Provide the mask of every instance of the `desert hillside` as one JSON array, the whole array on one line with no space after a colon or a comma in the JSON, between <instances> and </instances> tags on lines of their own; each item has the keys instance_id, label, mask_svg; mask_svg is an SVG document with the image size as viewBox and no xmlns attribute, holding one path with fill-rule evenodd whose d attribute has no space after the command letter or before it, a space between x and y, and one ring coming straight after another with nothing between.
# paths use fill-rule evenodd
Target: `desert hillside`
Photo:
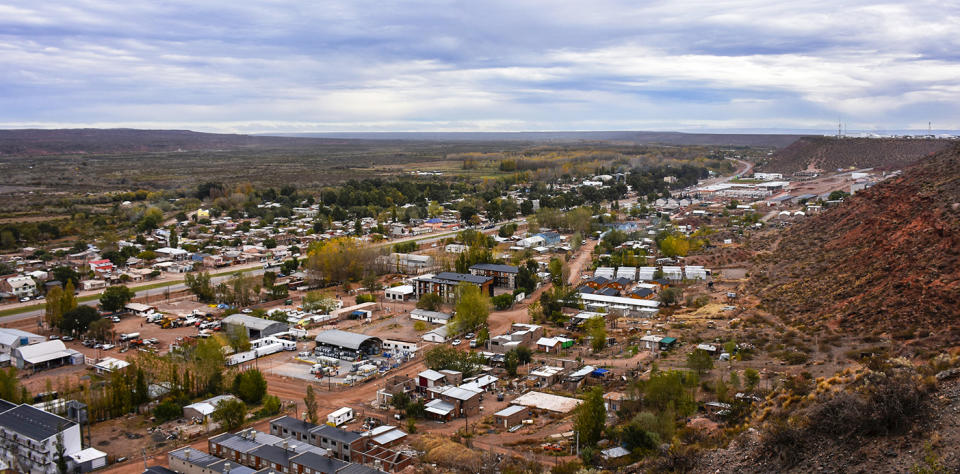
<instances>
[{"instance_id":1,"label":"desert hillside","mask_svg":"<svg viewBox=\"0 0 960 474\"><path fill-rule=\"evenodd\" d=\"M923 339L947 347L960 343L960 183L960 147L952 147L922 161L899 176L853 196L845 203L792 227L769 253L761 254L752 283L767 310L795 323L838 327L866 333L885 332L901 340Z\"/></svg>"},{"instance_id":2,"label":"desert hillside","mask_svg":"<svg viewBox=\"0 0 960 474\"><path fill-rule=\"evenodd\" d=\"M875 168L896 169L910 165L927 156L950 147L955 142L950 140L930 139L862 138L803 137L772 155L769 161L758 168L760 172L777 172L791 174L798 171L812 169L827 171L852 167L857 168Z\"/></svg>"}]
</instances>

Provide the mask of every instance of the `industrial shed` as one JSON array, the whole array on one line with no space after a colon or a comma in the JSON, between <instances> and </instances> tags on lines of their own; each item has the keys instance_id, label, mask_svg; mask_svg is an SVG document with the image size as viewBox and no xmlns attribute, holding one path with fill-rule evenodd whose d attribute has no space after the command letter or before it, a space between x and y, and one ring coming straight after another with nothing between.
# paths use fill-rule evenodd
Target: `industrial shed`
<instances>
[{"instance_id":1,"label":"industrial shed","mask_svg":"<svg viewBox=\"0 0 960 474\"><path fill-rule=\"evenodd\" d=\"M19 347L13 350L11 358L14 365L19 369L32 369L37 370L75 364L81 364L85 361L82 353L71 349L67 349L62 341L58 340L54 340L36 344Z\"/></svg>"},{"instance_id":2,"label":"industrial shed","mask_svg":"<svg viewBox=\"0 0 960 474\"><path fill-rule=\"evenodd\" d=\"M371 336L339 330L326 330L319 333L315 339L318 347L328 347L345 351L350 351L370 355L376 354L380 353L382 345L381 339Z\"/></svg>"},{"instance_id":3,"label":"industrial shed","mask_svg":"<svg viewBox=\"0 0 960 474\"><path fill-rule=\"evenodd\" d=\"M248 338L251 340L259 339L289 330L289 325L279 322L241 314L232 314L221 321L228 331L232 330L236 327L243 327L247 332Z\"/></svg>"}]
</instances>

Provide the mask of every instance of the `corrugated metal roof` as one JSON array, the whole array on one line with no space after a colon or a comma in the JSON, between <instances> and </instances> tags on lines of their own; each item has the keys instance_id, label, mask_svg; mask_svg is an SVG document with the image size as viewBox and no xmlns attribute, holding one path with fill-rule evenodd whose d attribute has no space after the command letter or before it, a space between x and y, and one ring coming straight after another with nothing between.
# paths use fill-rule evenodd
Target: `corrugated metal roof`
<instances>
[{"instance_id":1,"label":"corrugated metal roof","mask_svg":"<svg viewBox=\"0 0 960 474\"><path fill-rule=\"evenodd\" d=\"M339 330L330 330L322 331L315 337L315 342L355 350L359 350L360 346L365 342L369 340L374 340L379 341L381 339L371 336Z\"/></svg>"}]
</instances>

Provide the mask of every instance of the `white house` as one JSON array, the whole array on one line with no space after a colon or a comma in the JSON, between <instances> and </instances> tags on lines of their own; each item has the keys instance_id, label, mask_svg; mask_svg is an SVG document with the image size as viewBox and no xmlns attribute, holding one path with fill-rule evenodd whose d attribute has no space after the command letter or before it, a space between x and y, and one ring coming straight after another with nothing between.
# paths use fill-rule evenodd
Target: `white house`
<instances>
[{"instance_id":1,"label":"white house","mask_svg":"<svg viewBox=\"0 0 960 474\"><path fill-rule=\"evenodd\" d=\"M413 297L415 289L412 285L401 285L395 287L387 288L385 291L385 299L393 301L405 301Z\"/></svg>"},{"instance_id":2,"label":"white house","mask_svg":"<svg viewBox=\"0 0 960 474\"><path fill-rule=\"evenodd\" d=\"M423 340L429 342L441 343L446 342L447 338L448 332L447 326L441 326L426 333L422 336Z\"/></svg>"},{"instance_id":3,"label":"white house","mask_svg":"<svg viewBox=\"0 0 960 474\"><path fill-rule=\"evenodd\" d=\"M11 277L6 280L6 284L10 288L10 292L14 294L18 298L31 297L36 294L37 289L35 281L30 276L18 276L16 277Z\"/></svg>"},{"instance_id":4,"label":"white house","mask_svg":"<svg viewBox=\"0 0 960 474\"><path fill-rule=\"evenodd\" d=\"M425 321L434 324L445 324L452 318L452 314L434 311L430 311L417 308L411 311L410 314L411 319Z\"/></svg>"}]
</instances>

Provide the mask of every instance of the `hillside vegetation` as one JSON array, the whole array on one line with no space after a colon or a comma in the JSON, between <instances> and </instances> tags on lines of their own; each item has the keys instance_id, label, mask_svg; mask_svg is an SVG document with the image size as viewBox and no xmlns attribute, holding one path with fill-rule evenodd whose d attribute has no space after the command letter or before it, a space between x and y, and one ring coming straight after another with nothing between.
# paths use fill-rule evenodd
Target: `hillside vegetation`
<instances>
[{"instance_id":1,"label":"hillside vegetation","mask_svg":"<svg viewBox=\"0 0 960 474\"><path fill-rule=\"evenodd\" d=\"M950 147L956 141L936 139L861 138L809 137L803 137L772 155L768 161L760 166L758 171L769 172L777 172L791 174L798 171L811 169L827 171L852 167L859 168L874 168L895 169L902 168L916 162L922 158Z\"/></svg>"},{"instance_id":2,"label":"hillside vegetation","mask_svg":"<svg viewBox=\"0 0 960 474\"><path fill-rule=\"evenodd\" d=\"M795 324L838 327L864 334L885 332L900 340L925 339L927 343L947 347L960 343L960 181L960 147L955 146L924 160L896 177L855 195L842 205L783 231L780 243L769 252L758 256L759 263L751 282L765 309Z\"/></svg>"}]
</instances>

